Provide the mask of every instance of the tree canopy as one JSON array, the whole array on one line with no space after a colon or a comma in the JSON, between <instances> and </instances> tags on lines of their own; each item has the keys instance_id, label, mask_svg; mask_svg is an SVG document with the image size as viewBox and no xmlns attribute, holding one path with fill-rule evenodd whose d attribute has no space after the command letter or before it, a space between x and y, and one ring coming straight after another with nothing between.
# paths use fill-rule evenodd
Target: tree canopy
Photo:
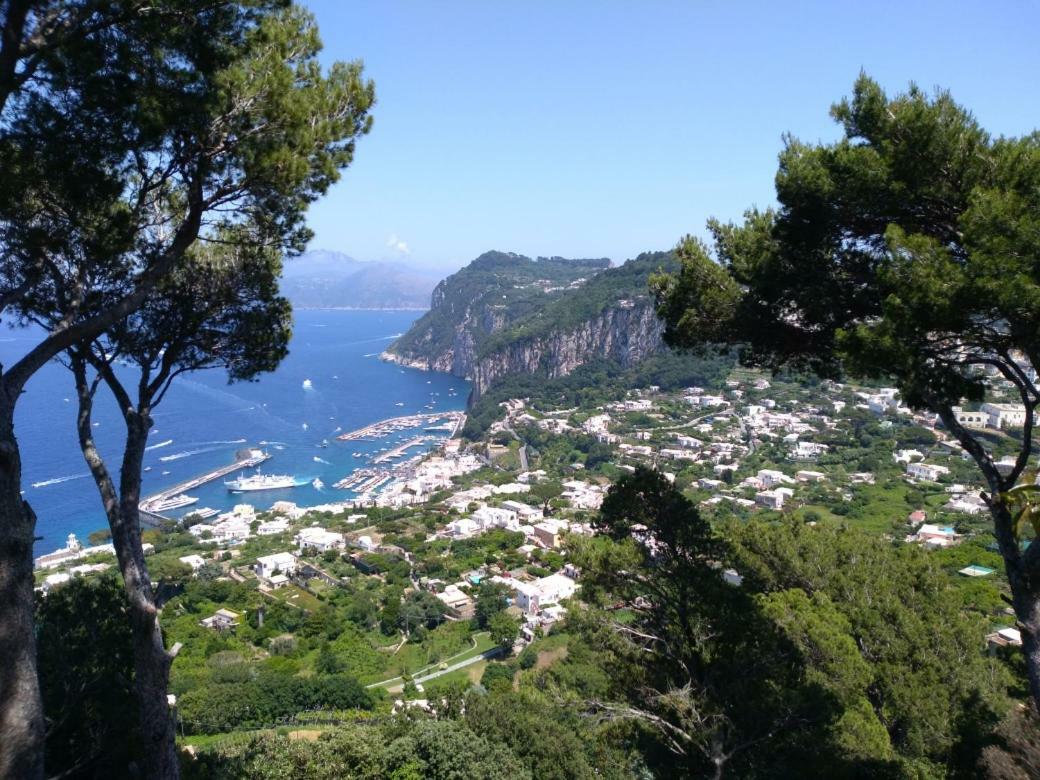
<instances>
[{"instance_id":1,"label":"tree canopy","mask_svg":"<svg viewBox=\"0 0 1040 780\"><path fill-rule=\"evenodd\" d=\"M1040 134L994 138L945 91L930 95L915 86L892 98L864 74L857 81L851 95L830 110L843 135L834 143L809 144L787 136L776 176L777 209L748 211L742 224L709 223L713 247L687 236L679 244L681 271L652 280L669 344L685 348L738 345L745 365L805 369L826 377L890 378L909 407L932 410L978 465L990 490L987 499L1023 633L1034 700L1040 702L1040 545L1021 546L1034 533L1007 495L1023 475L1033 448L1034 418L1040 397L1035 368L1040 361ZM981 401L994 378L1008 382L1026 414L1016 460L1009 470L998 469L986 441L959 422L954 408L964 400Z\"/></svg>"}]
</instances>

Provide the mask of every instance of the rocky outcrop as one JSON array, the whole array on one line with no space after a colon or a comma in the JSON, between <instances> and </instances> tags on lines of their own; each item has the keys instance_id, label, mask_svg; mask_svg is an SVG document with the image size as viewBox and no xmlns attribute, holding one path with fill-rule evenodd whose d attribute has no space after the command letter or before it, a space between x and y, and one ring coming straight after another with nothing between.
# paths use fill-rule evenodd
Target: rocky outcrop
<instances>
[{"instance_id":1,"label":"rocky outcrop","mask_svg":"<svg viewBox=\"0 0 1040 780\"><path fill-rule=\"evenodd\" d=\"M525 374L553 379L567 375L580 366L599 360L610 360L626 369L662 349L662 326L656 316L648 290L649 274L678 265L669 253L646 253L618 267L603 269L600 261L566 261L557 257L534 261L515 255L489 252L439 284L432 294L431 309L387 349L385 357L413 367L450 373L474 382L474 399L508 375Z\"/></svg>"},{"instance_id":2,"label":"rocky outcrop","mask_svg":"<svg viewBox=\"0 0 1040 780\"><path fill-rule=\"evenodd\" d=\"M662 325L649 301L611 307L574 328L531 339L521 339L476 358L470 378L473 383L475 396L479 396L500 379L511 374L522 373L544 376L549 379L565 376L584 364L601 359L611 360L627 368L662 349Z\"/></svg>"},{"instance_id":3,"label":"rocky outcrop","mask_svg":"<svg viewBox=\"0 0 1040 780\"><path fill-rule=\"evenodd\" d=\"M470 316L455 327L455 336L449 348L431 355L399 355L389 350L382 355L384 359L419 369L447 372L473 382L474 397L479 396L499 380L512 374L521 373L544 376L549 379L565 376L584 364L601 359L611 360L625 367L633 365L662 349L662 325L648 299L633 301L622 301L576 327L533 338L521 338L482 352L475 346ZM505 320L483 311L478 327L484 332L491 334L501 331Z\"/></svg>"}]
</instances>

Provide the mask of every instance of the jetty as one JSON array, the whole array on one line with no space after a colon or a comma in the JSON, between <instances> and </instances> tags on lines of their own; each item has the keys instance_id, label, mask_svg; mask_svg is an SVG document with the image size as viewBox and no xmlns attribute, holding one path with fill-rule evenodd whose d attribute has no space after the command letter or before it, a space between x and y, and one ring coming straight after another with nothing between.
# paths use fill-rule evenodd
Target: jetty
<instances>
[{"instance_id":1,"label":"jetty","mask_svg":"<svg viewBox=\"0 0 1040 780\"><path fill-rule=\"evenodd\" d=\"M419 436L408 440L398 446L383 453L375 457L372 461L375 465L398 459L406 454L409 449L437 440L440 437L430 436Z\"/></svg>"},{"instance_id":2,"label":"jetty","mask_svg":"<svg viewBox=\"0 0 1040 780\"><path fill-rule=\"evenodd\" d=\"M166 520L157 508L163 501L223 477L238 470L256 467L270 458L270 454L258 449L245 449L237 452L233 463L218 468L180 483L142 500L139 505L141 512L153 519Z\"/></svg>"}]
</instances>

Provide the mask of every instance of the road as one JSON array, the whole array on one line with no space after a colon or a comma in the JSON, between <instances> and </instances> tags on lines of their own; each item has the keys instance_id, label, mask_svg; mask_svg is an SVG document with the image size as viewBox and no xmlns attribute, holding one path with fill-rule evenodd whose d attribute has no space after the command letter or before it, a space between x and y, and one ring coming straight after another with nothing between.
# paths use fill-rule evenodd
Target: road
<instances>
[{"instance_id":1,"label":"road","mask_svg":"<svg viewBox=\"0 0 1040 780\"><path fill-rule=\"evenodd\" d=\"M413 678L415 683L422 683L439 677L469 666L483 660L488 660L502 653L502 648L498 647L494 647L480 654L451 665L442 670L438 670L427 675Z\"/></svg>"}]
</instances>

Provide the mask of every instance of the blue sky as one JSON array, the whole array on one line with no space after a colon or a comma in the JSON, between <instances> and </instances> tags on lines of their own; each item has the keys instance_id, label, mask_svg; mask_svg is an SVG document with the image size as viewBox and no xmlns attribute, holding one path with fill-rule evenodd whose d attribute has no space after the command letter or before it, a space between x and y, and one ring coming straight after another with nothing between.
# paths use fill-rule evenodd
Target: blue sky
<instances>
[{"instance_id":1,"label":"blue sky","mask_svg":"<svg viewBox=\"0 0 1040 780\"><path fill-rule=\"evenodd\" d=\"M326 198L311 210L312 248L336 249L365 260L403 259L414 265L458 267L489 248L535 255L628 259L645 250L670 248L683 233L703 234L706 218L737 219L748 205L768 206L782 133L789 131L805 140L831 139L837 132L827 113L829 105L847 93L861 68L894 93L913 81L924 87L944 86L994 134L1019 135L1039 127L1040 5L1022 1L964 2L664 2L579 1L307 0L320 25L327 60L361 58L378 91L372 133L360 141L355 163Z\"/></svg>"}]
</instances>

